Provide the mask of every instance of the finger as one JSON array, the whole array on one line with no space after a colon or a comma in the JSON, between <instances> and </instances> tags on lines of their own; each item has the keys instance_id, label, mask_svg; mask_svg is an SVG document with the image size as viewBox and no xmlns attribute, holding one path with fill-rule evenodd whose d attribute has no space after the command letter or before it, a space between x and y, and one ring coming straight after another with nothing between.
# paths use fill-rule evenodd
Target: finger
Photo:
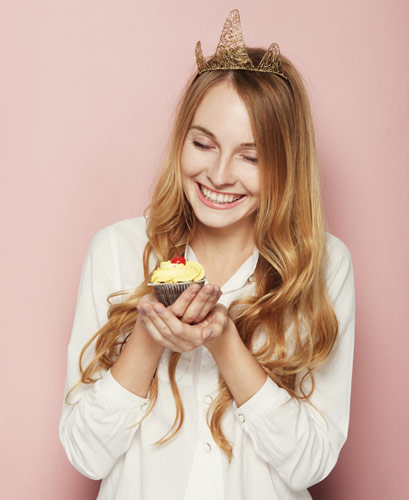
<instances>
[{"instance_id":1,"label":"finger","mask_svg":"<svg viewBox=\"0 0 409 500\"><path fill-rule=\"evenodd\" d=\"M207 340L211 338L215 338L221 335L226 327L228 319L228 311L226 307L222 305L218 304L216 306L206 319L208 323L203 329L201 333L203 339Z\"/></svg>"},{"instance_id":2,"label":"finger","mask_svg":"<svg viewBox=\"0 0 409 500\"><path fill-rule=\"evenodd\" d=\"M138 305L138 310L140 314L140 319L145 328L154 340L161 345L165 347L174 351L178 351L178 346L172 342L172 341L167 335L163 335L163 331L161 332L157 325L153 320L154 315L151 305L145 303L143 306Z\"/></svg>"},{"instance_id":3,"label":"finger","mask_svg":"<svg viewBox=\"0 0 409 500\"><path fill-rule=\"evenodd\" d=\"M149 305L145 304L143 308L144 319L148 319L150 327L160 334L160 336L173 346L173 350L179 352L190 351L195 347L183 334L184 325L169 311L161 304L159 303L151 307Z\"/></svg>"},{"instance_id":4,"label":"finger","mask_svg":"<svg viewBox=\"0 0 409 500\"><path fill-rule=\"evenodd\" d=\"M204 286L202 290L198 293L196 298L191 303L187 308L184 314L183 313L182 321L188 324L197 323L203 320L214 307L218 301L219 297L220 287L213 285L209 284Z\"/></svg>"},{"instance_id":5,"label":"finger","mask_svg":"<svg viewBox=\"0 0 409 500\"><path fill-rule=\"evenodd\" d=\"M171 341L184 351L188 351L193 349L202 343L202 340L200 336L200 329L196 329L184 323L171 312L171 311L160 304L154 306L154 309L164 324L165 324L172 335Z\"/></svg>"},{"instance_id":6,"label":"finger","mask_svg":"<svg viewBox=\"0 0 409 500\"><path fill-rule=\"evenodd\" d=\"M211 300L214 289L214 285L208 284L201 288L196 296L187 307L184 312L181 318L183 322L188 324L197 322L196 319L206 303Z\"/></svg>"},{"instance_id":7,"label":"finger","mask_svg":"<svg viewBox=\"0 0 409 500\"><path fill-rule=\"evenodd\" d=\"M214 285L208 284L201 289L195 298L188 306L185 311L181 319L185 323L190 324L195 322L199 316L200 312L209 300L211 300L214 289Z\"/></svg>"},{"instance_id":8,"label":"finger","mask_svg":"<svg viewBox=\"0 0 409 500\"><path fill-rule=\"evenodd\" d=\"M144 321L141 317L140 321L143 326L146 330L152 339L158 344L173 351L175 350L175 346L172 345L157 332L156 329L152 329L152 326L149 321Z\"/></svg>"},{"instance_id":9,"label":"finger","mask_svg":"<svg viewBox=\"0 0 409 500\"><path fill-rule=\"evenodd\" d=\"M200 290L200 286L197 284L192 284L187 288L169 308L176 317L182 317L190 303L192 302Z\"/></svg>"},{"instance_id":10,"label":"finger","mask_svg":"<svg viewBox=\"0 0 409 500\"><path fill-rule=\"evenodd\" d=\"M144 295L141 299L140 298L139 304L142 304L146 302L154 304L154 303L158 303L158 300L155 294L152 293Z\"/></svg>"},{"instance_id":11,"label":"finger","mask_svg":"<svg viewBox=\"0 0 409 500\"><path fill-rule=\"evenodd\" d=\"M218 286L215 286L213 293L209 296L208 300L204 303L202 309L197 313L194 323L199 323L208 316L209 313L213 310L216 305L222 294L222 293ZM184 314L189 314L189 310ZM184 317L181 319L184 320Z\"/></svg>"},{"instance_id":12,"label":"finger","mask_svg":"<svg viewBox=\"0 0 409 500\"><path fill-rule=\"evenodd\" d=\"M224 328L224 324L220 322L214 322L202 329L201 336L204 342L211 340L220 336L223 332Z\"/></svg>"},{"instance_id":13,"label":"finger","mask_svg":"<svg viewBox=\"0 0 409 500\"><path fill-rule=\"evenodd\" d=\"M214 331L213 326L206 326L202 331L202 337L204 341L208 340L213 335Z\"/></svg>"}]
</instances>

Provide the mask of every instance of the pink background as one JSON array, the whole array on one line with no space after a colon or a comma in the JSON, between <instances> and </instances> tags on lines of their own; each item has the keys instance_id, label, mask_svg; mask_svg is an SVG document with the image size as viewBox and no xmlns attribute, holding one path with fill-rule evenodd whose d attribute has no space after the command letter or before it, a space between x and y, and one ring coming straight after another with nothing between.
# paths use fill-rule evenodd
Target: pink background
<instances>
[{"instance_id":1,"label":"pink background","mask_svg":"<svg viewBox=\"0 0 409 500\"><path fill-rule=\"evenodd\" d=\"M357 325L350 433L335 470L325 481L311 489L315 499L404 499L409 459L407 424L408 406L407 390L408 328L405 320L408 270L408 131L408 35L409 3L404 0L308 0L205 1L179 0L172 1L20 0L0 4L0 138L2 243L1 247L2 361L0 497L5 500L93 499L98 486L72 469L59 442L57 430L64 383L66 353L83 259L90 239L97 230L117 220L140 215L147 204L154 175L164 154L174 103L188 75L194 70L194 45L200 38L206 56L214 52L225 17L231 8L240 8L246 44L265 46L275 40L302 71L311 96L324 183L323 188L330 230L349 246L354 260L357 301Z\"/></svg>"}]
</instances>

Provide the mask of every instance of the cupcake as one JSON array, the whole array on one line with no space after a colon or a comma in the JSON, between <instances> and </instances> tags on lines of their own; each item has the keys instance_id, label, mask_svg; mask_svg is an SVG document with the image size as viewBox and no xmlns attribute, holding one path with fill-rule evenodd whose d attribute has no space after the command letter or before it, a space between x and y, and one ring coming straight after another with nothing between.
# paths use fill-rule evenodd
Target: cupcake
<instances>
[{"instance_id":1,"label":"cupcake","mask_svg":"<svg viewBox=\"0 0 409 500\"><path fill-rule=\"evenodd\" d=\"M199 284L201 288L205 283L203 266L197 262L186 260L182 257L174 257L169 261L161 262L158 268L153 271L150 286L154 287L155 293L159 301L167 307L173 303L181 295L184 290L194 283Z\"/></svg>"}]
</instances>

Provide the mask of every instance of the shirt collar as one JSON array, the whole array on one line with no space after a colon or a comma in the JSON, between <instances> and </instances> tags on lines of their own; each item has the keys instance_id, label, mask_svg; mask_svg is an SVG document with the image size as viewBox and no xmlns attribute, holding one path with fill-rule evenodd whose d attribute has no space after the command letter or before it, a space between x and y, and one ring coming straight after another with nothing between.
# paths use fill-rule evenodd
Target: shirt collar
<instances>
[{"instance_id":1,"label":"shirt collar","mask_svg":"<svg viewBox=\"0 0 409 500\"><path fill-rule=\"evenodd\" d=\"M221 289L224 294L235 291L241 288L245 285L251 283L251 278L255 270L258 261L259 253L257 248L255 246L253 253L232 276L228 280ZM199 262L192 248L188 244L185 251L185 259ZM206 281L207 284L207 278Z\"/></svg>"}]
</instances>

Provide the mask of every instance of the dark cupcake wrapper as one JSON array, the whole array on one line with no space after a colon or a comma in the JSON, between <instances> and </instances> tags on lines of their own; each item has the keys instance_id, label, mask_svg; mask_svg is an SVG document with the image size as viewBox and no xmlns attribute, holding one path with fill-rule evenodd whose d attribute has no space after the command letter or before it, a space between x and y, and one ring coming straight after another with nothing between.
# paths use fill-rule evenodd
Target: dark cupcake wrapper
<instances>
[{"instance_id":1,"label":"dark cupcake wrapper","mask_svg":"<svg viewBox=\"0 0 409 500\"><path fill-rule=\"evenodd\" d=\"M178 297L192 284L198 284L202 288L206 280L204 279L197 281L193 281L173 283L148 283L149 286L153 286L156 295L158 299L161 303L167 307L175 302Z\"/></svg>"}]
</instances>

